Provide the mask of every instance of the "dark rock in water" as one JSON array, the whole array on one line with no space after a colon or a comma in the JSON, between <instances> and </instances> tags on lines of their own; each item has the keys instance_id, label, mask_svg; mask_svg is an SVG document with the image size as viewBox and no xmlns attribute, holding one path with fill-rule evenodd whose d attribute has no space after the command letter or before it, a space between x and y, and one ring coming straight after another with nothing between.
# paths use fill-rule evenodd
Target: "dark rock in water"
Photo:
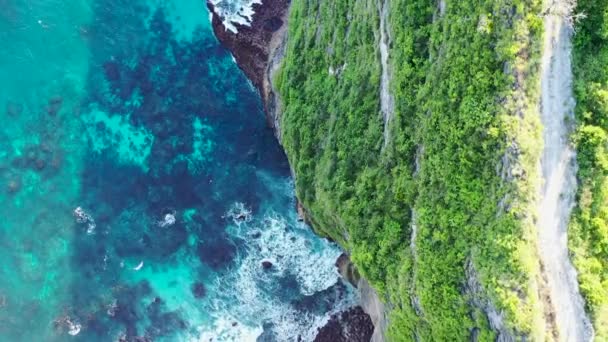
<instances>
[{"instance_id":1,"label":"dark rock in water","mask_svg":"<svg viewBox=\"0 0 608 342\"><path fill-rule=\"evenodd\" d=\"M192 285L192 292L194 297L197 298L201 298L205 297L206 293L206 289L203 283L201 282L197 282Z\"/></svg>"},{"instance_id":2,"label":"dark rock in water","mask_svg":"<svg viewBox=\"0 0 608 342\"><path fill-rule=\"evenodd\" d=\"M318 333L314 340L316 342L370 342L374 328L370 317L363 311L361 307L357 306L346 311L333 315L325 326L319 329Z\"/></svg>"},{"instance_id":3,"label":"dark rock in water","mask_svg":"<svg viewBox=\"0 0 608 342\"><path fill-rule=\"evenodd\" d=\"M145 336L127 336L126 334L122 334L124 335L119 336L117 340L115 341L120 342L150 342L154 341L149 337Z\"/></svg>"},{"instance_id":4,"label":"dark rock in water","mask_svg":"<svg viewBox=\"0 0 608 342\"><path fill-rule=\"evenodd\" d=\"M268 270L272 268L273 266L272 262L268 261L269 260L265 260L261 262L263 269Z\"/></svg>"},{"instance_id":5,"label":"dark rock in water","mask_svg":"<svg viewBox=\"0 0 608 342\"><path fill-rule=\"evenodd\" d=\"M254 9L255 13L252 22L250 26L236 25L238 31L237 35L223 27L222 20L215 14L212 3L208 0L207 5L213 14L212 23L213 28L218 40L232 52L239 66L245 74L260 91L262 91L263 79L268 64L269 48L274 33L283 27L290 0L264 0L262 4L255 4Z\"/></svg>"}]
</instances>

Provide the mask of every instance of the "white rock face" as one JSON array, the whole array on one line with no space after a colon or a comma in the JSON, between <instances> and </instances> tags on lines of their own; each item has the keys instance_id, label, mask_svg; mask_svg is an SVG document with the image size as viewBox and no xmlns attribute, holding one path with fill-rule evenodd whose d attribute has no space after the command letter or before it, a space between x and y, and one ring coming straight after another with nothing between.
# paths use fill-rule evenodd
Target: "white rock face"
<instances>
[{"instance_id":1,"label":"white rock face","mask_svg":"<svg viewBox=\"0 0 608 342\"><path fill-rule=\"evenodd\" d=\"M576 272L569 259L567 228L576 190L576 165L575 154L568 141L570 131L566 122L573 120L574 101L572 87L571 48L572 29L568 24L573 4L573 0L547 0L544 22L545 29L544 40L544 50L542 62L542 107L541 118L544 128L544 146L541 163L541 170L544 183L542 187L538 213L539 245L540 258L544 266L560 341L589 341L593 339L593 328L584 309L584 303L579 291Z\"/></svg>"}]
</instances>

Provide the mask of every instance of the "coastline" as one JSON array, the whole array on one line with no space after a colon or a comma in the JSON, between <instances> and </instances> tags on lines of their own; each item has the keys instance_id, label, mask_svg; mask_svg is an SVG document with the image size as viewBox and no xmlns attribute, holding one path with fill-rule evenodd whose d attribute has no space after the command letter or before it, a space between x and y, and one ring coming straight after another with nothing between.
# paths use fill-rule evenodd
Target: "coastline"
<instances>
[{"instance_id":1,"label":"coastline","mask_svg":"<svg viewBox=\"0 0 608 342\"><path fill-rule=\"evenodd\" d=\"M287 23L290 0L264 0L263 4L253 4L255 13L250 26L235 24L238 30L236 34L225 28L220 17L215 13L213 5L207 0L207 5L211 14L213 30L219 42L232 53L238 66L250 80L261 96L268 126L272 128L278 141L282 146L280 123L281 103L272 81L284 56L287 37ZM315 342L364 341L385 341L384 333L386 329L385 308L377 293L365 279L361 278L345 252L336 261L336 267L343 278L355 288L361 299L360 306L356 306L331 317L324 327L320 328ZM297 201L297 211L302 220L311 223L305 208ZM292 176L295 176L292 168Z\"/></svg>"},{"instance_id":2,"label":"coastline","mask_svg":"<svg viewBox=\"0 0 608 342\"><path fill-rule=\"evenodd\" d=\"M272 78L280 63L284 51L287 29L286 25L290 0L266 0L261 4L253 4L254 13L250 26L235 24L239 32L236 34L225 28L221 18L214 12L214 5L209 1L205 1L211 14L211 22L214 33L219 42L232 53L237 64L261 95L264 108L269 126L273 129L281 144L278 116L279 106L272 83Z\"/></svg>"}]
</instances>

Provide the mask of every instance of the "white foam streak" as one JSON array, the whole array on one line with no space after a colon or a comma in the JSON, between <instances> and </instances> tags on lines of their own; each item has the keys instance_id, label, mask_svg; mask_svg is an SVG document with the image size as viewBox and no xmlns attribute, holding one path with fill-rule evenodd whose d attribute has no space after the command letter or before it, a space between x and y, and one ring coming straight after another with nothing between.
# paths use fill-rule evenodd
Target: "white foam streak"
<instances>
[{"instance_id":1,"label":"white foam streak","mask_svg":"<svg viewBox=\"0 0 608 342\"><path fill-rule=\"evenodd\" d=\"M250 26L255 12L253 9L253 4L262 4L262 0L210 0L214 7L214 11L222 20L224 27L228 30L236 34L238 31L236 25Z\"/></svg>"}]
</instances>

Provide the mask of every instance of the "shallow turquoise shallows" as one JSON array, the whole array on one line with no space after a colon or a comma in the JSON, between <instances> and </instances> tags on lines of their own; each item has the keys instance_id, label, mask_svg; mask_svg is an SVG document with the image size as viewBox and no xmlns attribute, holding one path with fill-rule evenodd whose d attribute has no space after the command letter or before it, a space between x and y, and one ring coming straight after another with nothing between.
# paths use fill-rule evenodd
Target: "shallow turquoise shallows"
<instances>
[{"instance_id":1,"label":"shallow turquoise shallows","mask_svg":"<svg viewBox=\"0 0 608 342\"><path fill-rule=\"evenodd\" d=\"M340 252L334 245L315 236L308 227L297 221L289 169L284 155L265 124L259 97L234 63L229 53L218 44L210 29L209 14L203 0L0 0L0 274L0 341L275 341L312 340L318 326L333 313L354 303L353 294L340 280L333 264Z\"/></svg>"}]
</instances>

